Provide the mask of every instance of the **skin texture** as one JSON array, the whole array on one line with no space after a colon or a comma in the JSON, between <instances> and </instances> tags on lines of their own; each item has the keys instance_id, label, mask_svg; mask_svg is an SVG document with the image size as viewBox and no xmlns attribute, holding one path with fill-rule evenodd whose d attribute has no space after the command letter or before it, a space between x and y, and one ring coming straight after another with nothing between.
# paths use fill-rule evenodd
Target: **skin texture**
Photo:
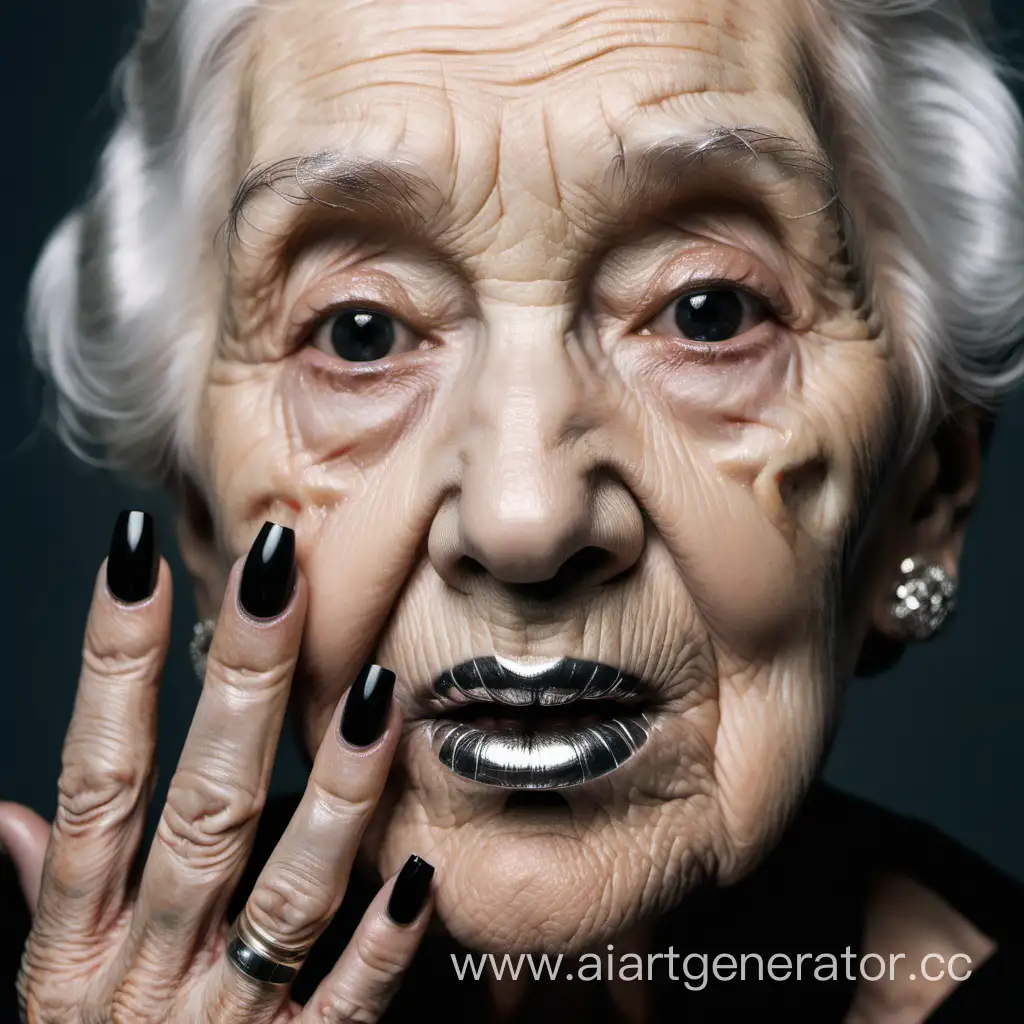
<instances>
[{"instance_id":1,"label":"skin texture","mask_svg":"<svg viewBox=\"0 0 1024 1024\"><path fill-rule=\"evenodd\" d=\"M954 572L981 464L976 418L966 413L934 435L895 476L890 457L898 426L901 328L864 303L846 264L833 199L818 176L740 154L643 169L643 155L668 140L739 126L786 138L822 157L797 81L795 44L809 24L798 0L516 3L493 0L288 0L257 15L240 64L239 181L251 185L225 239L228 273L201 312L211 347L197 351L196 479L185 496L179 536L205 614L217 613L232 562L246 551L266 519L295 528L306 612L293 692L303 737L329 791L337 704L363 664L372 659L396 672L402 735L387 784L363 838L362 853L386 879L415 851L435 865L434 896L440 922L465 945L494 952L586 950L642 928L704 879L730 884L756 868L797 809L832 733L840 696L865 644L893 629L885 609L901 559L916 552ZM507 808L507 793L454 777L428 749L432 679L454 663L489 653L515 659L573 656L612 663L647 681L652 738L612 775L567 791L563 811ZM249 902L254 920L284 942L310 939L339 894L305 869ZM744 325L729 341L689 342L675 325L673 302L705 280L746 293ZM376 362L346 362L332 349L329 317L347 306L372 307L396 318L396 348ZM317 793L281 857L328 870L339 835L316 822ZM185 788L174 811L185 822L211 812ZM341 155L372 181L360 189L337 184ZM352 799L368 819L372 797Z\"/></svg>"},{"instance_id":2,"label":"skin texture","mask_svg":"<svg viewBox=\"0 0 1024 1024\"><path fill-rule=\"evenodd\" d=\"M368 656L395 670L407 727L395 787L372 832L369 855L388 874L413 846L438 863L438 913L457 939L492 950L586 948L675 902L702 877L731 882L753 867L790 816L819 760L836 706L837 653L830 643L831 578L869 466L885 451L893 373L886 340L837 285L839 242L813 186L747 167L774 221L737 207L735 191L714 203L712 189L741 162L718 163L676 193L629 206L607 169L670 135L750 123L815 145L791 83L787 6L769 23L746 4L524 5L508 20L496 4L398 4L391 18L377 5L300 2L264 15L250 59L249 166L331 149L362 160L396 160L420 177L429 237L410 239L398 224L386 240L343 202L299 207L266 188L248 204L232 249L231 319L210 368L204 406L208 482L225 546L240 552L267 517L294 526L311 597L301 666L304 734L313 748L342 689ZM519 658L570 654L618 664L651 682L656 734L623 771L566 794L570 813L542 817L505 810L506 794L457 779L438 765L424 740L430 682L439 671L470 656L493 653ZM786 326L756 310L734 342L687 345L663 310L698 275L741 279L790 305ZM379 305L410 326L397 354L372 364L346 364L314 330L317 316L344 303ZM529 585L551 579L576 552L593 545L608 555L597 569L540 600Z\"/></svg>"}]
</instances>

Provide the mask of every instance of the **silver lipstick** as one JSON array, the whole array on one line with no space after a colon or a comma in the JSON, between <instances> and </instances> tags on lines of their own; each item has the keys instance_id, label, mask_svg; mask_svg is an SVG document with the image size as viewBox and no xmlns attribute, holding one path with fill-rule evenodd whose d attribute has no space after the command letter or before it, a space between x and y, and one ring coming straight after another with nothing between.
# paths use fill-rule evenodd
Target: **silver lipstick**
<instances>
[{"instance_id":1,"label":"silver lipstick","mask_svg":"<svg viewBox=\"0 0 1024 1024\"><path fill-rule=\"evenodd\" d=\"M641 681L609 665L570 657L528 666L499 657L484 657L465 662L443 673L433 684L438 703L449 708L488 703L515 708L557 708L578 702L600 700L621 702L622 713L595 724L564 725L536 730L517 728L482 729L469 722L440 719L433 727L431 746L441 763L460 776L487 785L512 789L556 789L582 784L606 774L621 766L645 743L650 731L650 721L637 705ZM537 712L538 720L547 712Z\"/></svg>"}]
</instances>

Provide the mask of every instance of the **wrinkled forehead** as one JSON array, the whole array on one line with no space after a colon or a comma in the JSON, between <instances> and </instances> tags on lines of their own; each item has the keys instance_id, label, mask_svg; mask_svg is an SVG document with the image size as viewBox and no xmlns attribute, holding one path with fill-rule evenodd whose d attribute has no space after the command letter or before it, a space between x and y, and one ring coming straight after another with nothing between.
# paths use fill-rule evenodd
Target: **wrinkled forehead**
<instances>
[{"instance_id":1,"label":"wrinkled forehead","mask_svg":"<svg viewBox=\"0 0 1024 1024\"><path fill-rule=\"evenodd\" d=\"M249 69L249 166L330 150L373 160L407 161L441 192L472 209L504 179L544 200L556 197L562 184L585 186L622 155L657 145L665 138L720 125L750 124L801 140L811 152L818 147L802 109L795 77L796 0L658 0L644 4L613 0L377 0L289 0L261 13Z\"/></svg>"}]
</instances>

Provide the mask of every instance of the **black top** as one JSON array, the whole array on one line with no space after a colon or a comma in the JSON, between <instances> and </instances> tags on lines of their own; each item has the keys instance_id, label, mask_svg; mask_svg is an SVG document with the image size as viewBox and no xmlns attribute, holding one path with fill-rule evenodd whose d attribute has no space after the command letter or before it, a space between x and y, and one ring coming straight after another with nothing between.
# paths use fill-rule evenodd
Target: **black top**
<instances>
[{"instance_id":1,"label":"black top","mask_svg":"<svg viewBox=\"0 0 1024 1024\"><path fill-rule=\"evenodd\" d=\"M998 944L997 951L928 1018L929 1024L981 1024L1024 1019L1024 888L929 825L891 813L822 784L812 791L799 817L776 850L754 874L735 886L698 892L659 923L653 950L679 955L672 965L677 981L668 977L669 961L663 957L652 991L657 1021L720 1022L752 1019L841 1024L849 1009L857 982L847 979L848 964L856 974L863 929L868 886L879 872L906 875L938 895ZM450 1021L487 1021L488 1007L486 980L457 980L452 955L461 967L468 952L442 933L428 936L385 1018L386 1022L422 1020L425 1006L441 1007ZM535 1024L567 1020L566 994L573 993L572 1017L595 1023L617 1021L605 985L577 981L543 982L531 987L519 1019ZM14 982L29 921L10 862L0 856L0 1022L17 1021ZM355 874L341 909L310 956L293 989L294 998L304 1002L338 956L377 885ZM235 914L298 803L298 796L272 800L262 818L254 854L230 911ZM718 981L709 969L705 988L687 987L683 958L691 951L705 954L710 965L718 953L760 954L765 973L759 983L755 958L745 960L745 980ZM770 956L785 952L793 969L788 980L773 980L768 973ZM836 980L814 980L814 968L829 976L832 962L826 954L836 957ZM565 957L560 972L569 974L580 961ZM802 981L794 976L799 954L814 954L802 961ZM699 960L690 960L690 976L700 976ZM775 977L782 979L785 963L776 959ZM591 1001L589 1007L578 1006L581 993Z\"/></svg>"}]
</instances>

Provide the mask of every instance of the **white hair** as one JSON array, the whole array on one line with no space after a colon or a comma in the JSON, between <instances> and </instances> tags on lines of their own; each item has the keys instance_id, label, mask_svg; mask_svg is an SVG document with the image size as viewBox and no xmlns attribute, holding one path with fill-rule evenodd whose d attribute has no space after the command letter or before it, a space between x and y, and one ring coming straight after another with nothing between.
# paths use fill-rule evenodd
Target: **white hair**
<instances>
[{"instance_id":1,"label":"white hair","mask_svg":"<svg viewBox=\"0 0 1024 1024\"><path fill-rule=\"evenodd\" d=\"M78 455L159 482L188 465L194 442L200 379L195 351L210 344L198 306L206 299L196 269L213 254L214 225L226 219L238 169L235 137L241 100L238 55L245 28L261 0L147 0L140 34L119 71L123 113L102 155L95 190L57 229L41 255L30 286L28 324L35 361L55 385L57 429ZM963 401L996 408L1024 375L1024 123L1007 81L1015 73L993 48L988 4L969 0L815 0L827 45L809 46L806 55L825 98L822 131L852 218L852 231L870 264L871 246L888 229L884 255L895 284L910 392L907 416L916 435L940 413Z\"/></svg>"}]
</instances>

